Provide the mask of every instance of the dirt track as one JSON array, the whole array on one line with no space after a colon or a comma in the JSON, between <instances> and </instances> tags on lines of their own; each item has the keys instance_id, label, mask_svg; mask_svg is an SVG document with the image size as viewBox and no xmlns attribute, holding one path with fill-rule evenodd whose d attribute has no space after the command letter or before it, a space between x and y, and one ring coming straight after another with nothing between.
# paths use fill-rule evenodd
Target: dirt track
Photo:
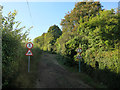
<instances>
[{"instance_id":1,"label":"dirt track","mask_svg":"<svg viewBox=\"0 0 120 90\"><path fill-rule=\"evenodd\" d=\"M54 54L42 53L42 55L39 63L38 76L39 76L36 82L36 84L35 88L89 88L91 87L81 81L78 75L74 73L72 73L66 70L60 65L56 62L58 61L54 59L56 59L55 57L57 56Z\"/></svg>"}]
</instances>

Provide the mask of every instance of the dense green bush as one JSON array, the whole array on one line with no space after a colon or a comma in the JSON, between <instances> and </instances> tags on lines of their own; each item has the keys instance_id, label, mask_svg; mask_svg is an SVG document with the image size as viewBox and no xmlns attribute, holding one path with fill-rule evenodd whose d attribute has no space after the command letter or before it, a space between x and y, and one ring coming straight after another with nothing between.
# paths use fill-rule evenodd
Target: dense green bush
<instances>
[{"instance_id":1,"label":"dense green bush","mask_svg":"<svg viewBox=\"0 0 120 90\"><path fill-rule=\"evenodd\" d=\"M84 36L88 42L89 43L85 43L88 45L87 48L83 48L83 50L85 50L83 54L82 54L86 62L92 66L93 67L95 67L95 62L98 61L100 65L99 69L104 69L106 66L113 71L117 73L119 72L118 67L119 69L118 51L118 43L120 39L119 34L118 34L120 31L118 29L118 15L114 13L113 9L111 10L101 11L100 14L88 20L90 21L82 23L81 23L78 29L79 34ZM83 46L85 46L84 43ZM90 29L85 29L88 28ZM80 44L82 44L81 42Z\"/></svg>"},{"instance_id":2,"label":"dense green bush","mask_svg":"<svg viewBox=\"0 0 120 90\"><path fill-rule=\"evenodd\" d=\"M2 75L3 73L2 78L3 87L9 87L11 82L13 81L11 80L14 80L19 73L18 71L19 69L19 64L23 59L25 51L26 52L24 48L25 46L23 42L23 41L27 41L26 36L27 38L28 32L27 30L25 33L22 33L22 30L26 27L23 27L19 28L20 22L16 22L15 19L15 17L17 13L15 10L13 13L10 12L7 17L5 16L2 17L2 31L1 29L2 33Z\"/></svg>"}]
</instances>

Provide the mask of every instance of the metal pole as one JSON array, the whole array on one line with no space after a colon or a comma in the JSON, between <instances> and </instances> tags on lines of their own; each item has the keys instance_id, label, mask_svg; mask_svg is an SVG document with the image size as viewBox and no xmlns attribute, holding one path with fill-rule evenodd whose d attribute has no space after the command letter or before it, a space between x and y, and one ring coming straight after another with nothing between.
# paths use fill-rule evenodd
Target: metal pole
<instances>
[{"instance_id":1,"label":"metal pole","mask_svg":"<svg viewBox=\"0 0 120 90\"><path fill-rule=\"evenodd\" d=\"M30 56L28 56L28 72L30 72Z\"/></svg>"},{"instance_id":2,"label":"metal pole","mask_svg":"<svg viewBox=\"0 0 120 90\"><path fill-rule=\"evenodd\" d=\"M80 58L79 61L79 72L81 72L80 67Z\"/></svg>"}]
</instances>

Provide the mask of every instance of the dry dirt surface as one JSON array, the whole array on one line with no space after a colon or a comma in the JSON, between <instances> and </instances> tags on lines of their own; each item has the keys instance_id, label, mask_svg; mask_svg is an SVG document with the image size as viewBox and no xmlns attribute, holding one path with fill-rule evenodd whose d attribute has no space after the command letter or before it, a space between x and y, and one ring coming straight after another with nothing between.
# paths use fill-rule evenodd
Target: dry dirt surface
<instances>
[{"instance_id":1,"label":"dry dirt surface","mask_svg":"<svg viewBox=\"0 0 120 90\"><path fill-rule=\"evenodd\" d=\"M79 76L77 74L73 73L70 72L60 65L58 63L56 59L56 55L55 54L51 54L43 52L39 62L39 66L37 67L39 67L38 72L38 79L37 79L35 88L91 88L90 86L86 84L82 81L81 81Z\"/></svg>"}]
</instances>

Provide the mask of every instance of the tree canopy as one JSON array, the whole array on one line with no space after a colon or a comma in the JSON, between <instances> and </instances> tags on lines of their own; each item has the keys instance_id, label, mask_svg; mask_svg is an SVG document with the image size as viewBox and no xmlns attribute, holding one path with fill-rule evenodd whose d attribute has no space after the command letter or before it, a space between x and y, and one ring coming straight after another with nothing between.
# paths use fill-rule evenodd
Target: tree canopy
<instances>
[{"instance_id":1,"label":"tree canopy","mask_svg":"<svg viewBox=\"0 0 120 90\"><path fill-rule=\"evenodd\" d=\"M58 38L59 38L62 33L62 32L58 26L56 25L54 25L49 28L47 33L43 33L42 35L34 39L34 43L37 43L42 50L46 50L51 51L53 50L53 47L57 39Z\"/></svg>"},{"instance_id":2,"label":"tree canopy","mask_svg":"<svg viewBox=\"0 0 120 90\"><path fill-rule=\"evenodd\" d=\"M94 2L84 1L86 2L80 2L76 3L74 9L67 13L64 17L64 19L62 19L61 23L62 27L62 31L65 32L69 32L76 31L78 26L79 26L80 23L79 22L81 16L83 19L83 21L85 21L89 19L89 17L94 16L96 16L96 14L99 14L99 11L103 10L101 9L102 7L100 3L101 2L95 1L96 2L92 1Z\"/></svg>"}]
</instances>

